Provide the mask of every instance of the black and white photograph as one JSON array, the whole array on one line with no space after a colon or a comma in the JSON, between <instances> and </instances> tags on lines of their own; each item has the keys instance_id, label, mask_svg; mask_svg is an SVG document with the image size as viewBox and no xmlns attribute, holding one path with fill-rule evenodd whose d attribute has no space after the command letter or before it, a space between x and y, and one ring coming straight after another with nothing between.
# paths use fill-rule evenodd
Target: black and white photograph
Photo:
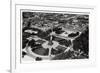
<instances>
[{"instance_id":1,"label":"black and white photograph","mask_svg":"<svg viewBox=\"0 0 100 73\"><path fill-rule=\"evenodd\" d=\"M11 60L11 73L36 73L49 73L47 72L54 73L57 71L57 73L66 72L64 73L72 71L75 72L74 69L77 69L76 73L77 71L82 72L84 71L83 68L89 69L89 67L94 67L96 63L96 38L96 31L95 33L96 28L95 27L96 25L95 20L96 22L95 11L95 7L90 6L86 5L73 5L65 3L66 4L59 4L57 1L53 3L47 2L47 4L45 0L45 3L36 3L32 0L26 0L22 1L18 0L14 0L11 5L12 10L11 11L11 48L10 52ZM54 72L50 72L51 71L52 71Z\"/></svg>"},{"instance_id":2,"label":"black and white photograph","mask_svg":"<svg viewBox=\"0 0 100 73\"><path fill-rule=\"evenodd\" d=\"M0 5L1 9L0 14L1 22L0 20L1 25L0 46L0 73L100 73L100 0L1 0Z\"/></svg>"},{"instance_id":3,"label":"black and white photograph","mask_svg":"<svg viewBox=\"0 0 100 73\"><path fill-rule=\"evenodd\" d=\"M54 60L52 61L59 60L68 60L85 59L89 59L89 16L88 14L66 13L53 12L41 11L43 12L35 11L30 11L26 10L28 11L22 11L21 14L21 19L22 23L19 25L23 26L21 28L21 49L21 60L24 61L37 61L50 60L48 61Z\"/></svg>"}]
</instances>

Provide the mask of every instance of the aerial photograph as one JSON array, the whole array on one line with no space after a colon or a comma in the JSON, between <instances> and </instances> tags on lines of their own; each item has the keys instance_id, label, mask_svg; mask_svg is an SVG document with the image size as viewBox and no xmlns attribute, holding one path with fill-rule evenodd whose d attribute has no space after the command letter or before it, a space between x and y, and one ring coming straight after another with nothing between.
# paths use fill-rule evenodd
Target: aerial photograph
<instances>
[{"instance_id":1,"label":"aerial photograph","mask_svg":"<svg viewBox=\"0 0 100 73\"><path fill-rule=\"evenodd\" d=\"M23 11L21 14L21 22L22 20L21 29L21 36L22 40L21 45L21 60L24 61L37 61L50 60L48 61L55 60L67 60L84 59L89 59L89 15L84 14L66 13L49 12L45 12L27 11Z\"/></svg>"}]
</instances>

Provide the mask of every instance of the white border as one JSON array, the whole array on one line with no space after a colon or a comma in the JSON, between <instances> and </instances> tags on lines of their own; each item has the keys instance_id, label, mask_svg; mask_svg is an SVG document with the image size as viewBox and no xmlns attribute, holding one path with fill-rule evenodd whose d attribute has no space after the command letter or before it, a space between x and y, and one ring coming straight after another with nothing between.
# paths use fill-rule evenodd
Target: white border
<instances>
[{"instance_id":1,"label":"white border","mask_svg":"<svg viewBox=\"0 0 100 73\"><path fill-rule=\"evenodd\" d=\"M96 51L95 46L95 24L94 26L95 22L95 13L93 8L84 8L83 6L82 10L80 6L80 8L67 7L63 7L62 5L62 7L45 6L35 5L31 5L12 4L13 8L12 6L12 11L11 30L12 36L11 34L12 39L11 37L11 44L12 42L11 47L11 72L15 73L14 72L18 73L27 71L27 72L31 71L35 71L49 69L47 70L56 69L64 69L72 67L84 67L91 66L95 65L95 49ZM89 59L81 60L74 60L58 61L54 61L50 62L52 61L40 62L36 62L29 64L31 63L25 64L20 64L20 42L19 44L20 40L20 9L29 9L34 10L32 9L37 10L48 10L52 11L50 10L55 11L55 10L58 11L56 10L61 11L66 11L81 12L85 12L89 13L89 32L90 30L89 34L90 32L89 37L89 54L90 58Z\"/></svg>"}]
</instances>

